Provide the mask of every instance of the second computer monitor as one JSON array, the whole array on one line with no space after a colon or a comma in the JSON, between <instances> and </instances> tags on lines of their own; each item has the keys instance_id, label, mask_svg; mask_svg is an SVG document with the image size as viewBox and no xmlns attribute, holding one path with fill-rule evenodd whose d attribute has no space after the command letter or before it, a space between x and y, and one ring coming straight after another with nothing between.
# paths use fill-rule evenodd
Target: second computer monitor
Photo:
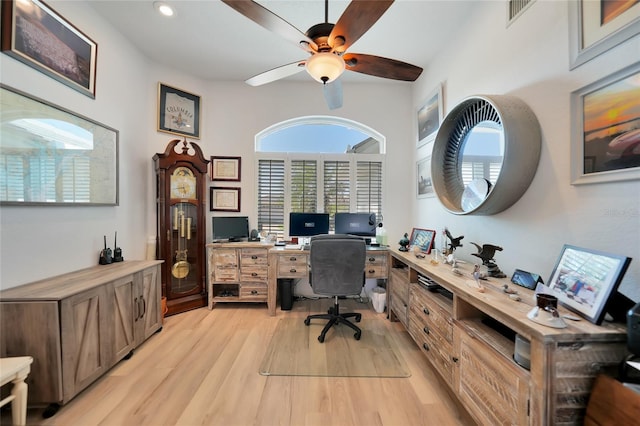
<instances>
[{"instance_id":1,"label":"second computer monitor","mask_svg":"<svg viewBox=\"0 0 640 426\"><path fill-rule=\"evenodd\" d=\"M348 234L366 237L376 237L376 217L375 213L335 213L335 234Z\"/></svg>"},{"instance_id":2,"label":"second computer monitor","mask_svg":"<svg viewBox=\"0 0 640 426\"><path fill-rule=\"evenodd\" d=\"M329 214L325 213L295 213L291 212L289 220L289 235L293 237L308 237L317 235L328 234L329 232Z\"/></svg>"}]
</instances>

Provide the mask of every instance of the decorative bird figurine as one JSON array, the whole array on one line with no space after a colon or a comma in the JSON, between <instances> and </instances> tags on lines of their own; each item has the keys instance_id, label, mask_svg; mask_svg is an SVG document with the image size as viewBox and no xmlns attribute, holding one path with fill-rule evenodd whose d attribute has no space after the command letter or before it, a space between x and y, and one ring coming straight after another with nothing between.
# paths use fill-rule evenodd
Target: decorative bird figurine
<instances>
[{"instance_id":1,"label":"decorative bird figurine","mask_svg":"<svg viewBox=\"0 0 640 426\"><path fill-rule=\"evenodd\" d=\"M399 242L400 247L399 250L404 252L408 251L408 248L407 248L410 242L407 234L406 232Z\"/></svg>"},{"instance_id":2,"label":"decorative bird figurine","mask_svg":"<svg viewBox=\"0 0 640 426\"><path fill-rule=\"evenodd\" d=\"M489 276L498 278L502 278L507 277L499 268L493 260L496 251L502 251L503 248L495 245L489 244L484 244L482 247L474 242L470 242L477 247L479 253L473 253L471 254L483 260L483 265L487 267Z\"/></svg>"},{"instance_id":3,"label":"decorative bird figurine","mask_svg":"<svg viewBox=\"0 0 640 426\"><path fill-rule=\"evenodd\" d=\"M453 238L451 234L448 229L449 228L445 228L445 233L447 237L450 241L449 247L449 251L452 252L456 250L456 248L461 247L463 246L461 242L461 241L464 237L465 236L460 236L456 238Z\"/></svg>"}]
</instances>

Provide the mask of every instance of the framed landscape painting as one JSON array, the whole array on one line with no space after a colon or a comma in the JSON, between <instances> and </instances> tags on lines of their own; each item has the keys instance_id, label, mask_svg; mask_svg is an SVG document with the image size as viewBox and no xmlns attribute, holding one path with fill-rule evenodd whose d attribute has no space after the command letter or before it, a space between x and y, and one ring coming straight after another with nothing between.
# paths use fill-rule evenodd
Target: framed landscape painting
<instances>
[{"instance_id":1,"label":"framed landscape painting","mask_svg":"<svg viewBox=\"0 0 640 426\"><path fill-rule=\"evenodd\" d=\"M2 35L1 46L3 52L37 70L90 97L95 99L95 89L97 50L97 44L73 25L40 0L21 0L19 1L2 1L1 8Z\"/></svg>"}]
</instances>

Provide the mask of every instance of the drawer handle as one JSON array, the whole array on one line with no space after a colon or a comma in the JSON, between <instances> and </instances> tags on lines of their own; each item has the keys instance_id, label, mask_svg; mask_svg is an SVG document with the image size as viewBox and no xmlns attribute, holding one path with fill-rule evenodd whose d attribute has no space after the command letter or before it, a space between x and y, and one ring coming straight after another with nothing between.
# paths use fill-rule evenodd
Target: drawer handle
<instances>
[{"instance_id":1,"label":"drawer handle","mask_svg":"<svg viewBox=\"0 0 640 426\"><path fill-rule=\"evenodd\" d=\"M424 333L428 335L429 333L430 335L430 331L429 328L425 326L423 329Z\"/></svg>"},{"instance_id":2,"label":"drawer handle","mask_svg":"<svg viewBox=\"0 0 640 426\"><path fill-rule=\"evenodd\" d=\"M291 261L295 261L298 259L295 257L290 257L289 260Z\"/></svg>"},{"instance_id":3,"label":"drawer handle","mask_svg":"<svg viewBox=\"0 0 640 426\"><path fill-rule=\"evenodd\" d=\"M423 312L427 315L431 314L430 313L428 309L429 308L423 308Z\"/></svg>"},{"instance_id":4,"label":"drawer handle","mask_svg":"<svg viewBox=\"0 0 640 426\"><path fill-rule=\"evenodd\" d=\"M375 272L375 270L371 269L367 272L370 274L376 273Z\"/></svg>"},{"instance_id":5,"label":"drawer handle","mask_svg":"<svg viewBox=\"0 0 640 426\"><path fill-rule=\"evenodd\" d=\"M374 262L375 261L375 257L370 257L369 260L370 262Z\"/></svg>"},{"instance_id":6,"label":"drawer handle","mask_svg":"<svg viewBox=\"0 0 640 426\"><path fill-rule=\"evenodd\" d=\"M423 345L422 345L425 350L428 351L430 350L428 345L426 344L428 343L423 343Z\"/></svg>"},{"instance_id":7,"label":"drawer handle","mask_svg":"<svg viewBox=\"0 0 640 426\"><path fill-rule=\"evenodd\" d=\"M295 273L298 271L294 268L292 268L291 270L290 268L290 273Z\"/></svg>"},{"instance_id":8,"label":"drawer handle","mask_svg":"<svg viewBox=\"0 0 640 426\"><path fill-rule=\"evenodd\" d=\"M256 255L252 255L251 258L252 259L254 260L258 258Z\"/></svg>"},{"instance_id":9,"label":"drawer handle","mask_svg":"<svg viewBox=\"0 0 640 426\"><path fill-rule=\"evenodd\" d=\"M251 276L255 277L255 276L259 275L255 272L254 272L250 274L252 275Z\"/></svg>"},{"instance_id":10,"label":"drawer handle","mask_svg":"<svg viewBox=\"0 0 640 426\"><path fill-rule=\"evenodd\" d=\"M252 290L251 293L253 295L257 295L258 293L258 291L256 290Z\"/></svg>"},{"instance_id":11,"label":"drawer handle","mask_svg":"<svg viewBox=\"0 0 640 426\"><path fill-rule=\"evenodd\" d=\"M456 357L452 357L453 362L457 363L459 359Z\"/></svg>"}]
</instances>

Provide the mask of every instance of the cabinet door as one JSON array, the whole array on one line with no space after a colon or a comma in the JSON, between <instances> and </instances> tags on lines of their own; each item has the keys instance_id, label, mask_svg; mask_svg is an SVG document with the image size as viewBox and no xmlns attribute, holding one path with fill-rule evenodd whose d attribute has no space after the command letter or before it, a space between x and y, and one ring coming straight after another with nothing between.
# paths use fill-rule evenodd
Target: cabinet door
<instances>
[{"instance_id":1,"label":"cabinet door","mask_svg":"<svg viewBox=\"0 0 640 426\"><path fill-rule=\"evenodd\" d=\"M108 299L107 284L95 288L65 299L61 301L61 335L62 357L63 387L63 402L66 402L108 370L114 364L113 341L113 322L109 320L111 316L112 303Z\"/></svg>"},{"instance_id":2,"label":"cabinet door","mask_svg":"<svg viewBox=\"0 0 640 426\"><path fill-rule=\"evenodd\" d=\"M238 255L236 249L217 249L213 251L213 274L214 282L239 282L239 268Z\"/></svg>"},{"instance_id":3,"label":"cabinet door","mask_svg":"<svg viewBox=\"0 0 640 426\"><path fill-rule=\"evenodd\" d=\"M409 300L409 282L407 276L406 270L402 269L391 268L389 277L390 305L390 317L393 321L394 316L404 325L405 329L409 328L408 322Z\"/></svg>"},{"instance_id":4,"label":"cabinet door","mask_svg":"<svg viewBox=\"0 0 640 426\"><path fill-rule=\"evenodd\" d=\"M138 315L135 320L136 334L136 345L140 344L161 328L162 324L161 299L161 292L159 266L144 270L140 274L140 279L137 287L138 291L138 302L139 304Z\"/></svg>"},{"instance_id":5,"label":"cabinet door","mask_svg":"<svg viewBox=\"0 0 640 426\"><path fill-rule=\"evenodd\" d=\"M457 328L455 332L459 350L459 385L458 394L461 401L480 424L503 425L529 425L528 409L529 399L529 375L512 361L507 359L478 339Z\"/></svg>"},{"instance_id":6,"label":"cabinet door","mask_svg":"<svg viewBox=\"0 0 640 426\"><path fill-rule=\"evenodd\" d=\"M113 282L113 339L115 356L114 363L121 359L133 350L135 346L134 316L136 315L137 297L136 287L134 281L134 275L130 275Z\"/></svg>"}]
</instances>

